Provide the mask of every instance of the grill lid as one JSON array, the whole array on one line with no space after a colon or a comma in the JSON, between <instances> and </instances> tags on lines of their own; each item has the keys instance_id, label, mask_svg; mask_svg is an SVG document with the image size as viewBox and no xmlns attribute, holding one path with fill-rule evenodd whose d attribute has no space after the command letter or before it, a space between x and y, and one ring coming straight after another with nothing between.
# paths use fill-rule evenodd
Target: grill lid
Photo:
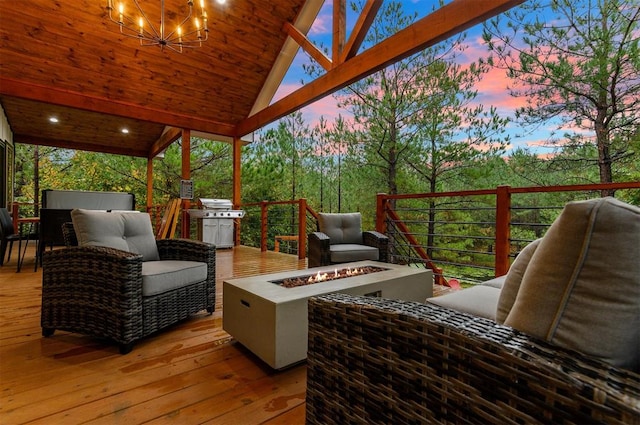
<instances>
[{"instance_id":1,"label":"grill lid","mask_svg":"<svg viewBox=\"0 0 640 425\"><path fill-rule=\"evenodd\" d=\"M232 204L231 200L227 199L202 198L201 198L198 198L198 206L204 209L221 210L229 210L232 208Z\"/></svg>"}]
</instances>

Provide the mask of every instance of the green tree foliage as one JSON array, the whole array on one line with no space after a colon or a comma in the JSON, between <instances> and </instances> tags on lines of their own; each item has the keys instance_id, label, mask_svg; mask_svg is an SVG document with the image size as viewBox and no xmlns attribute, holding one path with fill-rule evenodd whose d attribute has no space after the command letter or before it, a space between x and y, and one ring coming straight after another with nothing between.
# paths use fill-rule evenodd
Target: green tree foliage
<instances>
[{"instance_id":1,"label":"green tree foliage","mask_svg":"<svg viewBox=\"0 0 640 425\"><path fill-rule=\"evenodd\" d=\"M410 188L422 192L433 192L445 189L447 180L456 181L464 168L479 164L484 159L493 157L503 152L508 140L500 135L508 120L499 117L494 107L486 109L483 105L473 104L477 94L474 86L489 69L488 64L481 60L463 67L455 62L464 51L464 34L429 48L351 85L339 95L340 105L353 114L354 126L342 139L349 141L350 155L365 169L371 169L374 174L374 181L387 183L376 190L394 194L405 192ZM405 27L414 20L416 16L406 16L399 1L384 4L366 39L367 43L374 44ZM426 246L432 246L435 230L437 203L433 201L429 204L428 217L414 217L430 224L423 233L427 235Z\"/></svg>"},{"instance_id":2,"label":"green tree foliage","mask_svg":"<svg viewBox=\"0 0 640 425\"><path fill-rule=\"evenodd\" d=\"M147 159L117 155L17 144L16 149L16 181L14 195L17 202L34 202L36 187L38 192L44 189L110 191L134 193L138 207L146 204L147 170ZM193 138L191 142L191 177L195 182L194 197L230 197L232 189L231 162L231 144ZM168 148L162 159L154 159L154 198L151 204L163 204L172 198L179 197L181 174L181 142L176 142Z\"/></svg>"},{"instance_id":3,"label":"green tree foliage","mask_svg":"<svg viewBox=\"0 0 640 425\"><path fill-rule=\"evenodd\" d=\"M554 0L547 2L531 0L484 25L484 39L496 58L496 64L507 69L507 74L514 82L511 93L526 100L526 106L518 109L517 114L524 124L540 125L555 122L559 130L565 130L573 154L578 153L574 145L592 145L596 149L581 151L586 155L579 162L574 159L573 164L583 168L586 162L597 166L600 182L613 182L616 177L613 164L627 159L634 155L632 137L640 121L640 47L640 7L637 0ZM567 166L566 158L559 158Z\"/></svg>"},{"instance_id":4,"label":"green tree foliage","mask_svg":"<svg viewBox=\"0 0 640 425\"><path fill-rule=\"evenodd\" d=\"M248 185L242 189L244 202L259 202L265 200L297 199L306 196L307 172L311 168L307 162L313 149L313 141L309 127L304 121L301 112L297 111L280 120L276 128L268 129L264 134L260 134L257 141L247 146L243 152L243 166L242 170L243 180Z\"/></svg>"},{"instance_id":5,"label":"green tree foliage","mask_svg":"<svg viewBox=\"0 0 640 425\"><path fill-rule=\"evenodd\" d=\"M232 192L232 144L197 138L191 138L190 169L191 179L194 183L194 199L201 198L231 198ZM173 198L180 197L180 183L182 179L182 141L178 140L166 149L163 158L154 158L154 204L162 204Z\"/></svg>"}]
</instances>

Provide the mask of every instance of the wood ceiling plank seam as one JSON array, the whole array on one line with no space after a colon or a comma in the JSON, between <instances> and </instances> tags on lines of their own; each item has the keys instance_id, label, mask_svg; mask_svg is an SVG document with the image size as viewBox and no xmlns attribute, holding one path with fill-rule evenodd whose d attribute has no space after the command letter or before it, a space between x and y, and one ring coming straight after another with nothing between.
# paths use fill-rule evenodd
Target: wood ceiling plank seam
<instances>
[{"instance_id":1,"label":"wood ceiling plank seam","mask_svg":"<svg viewBox=\"0 0 640 425\"><path fill-rule=\"evenodd\" d=\"M242 87L238 87L232 90L231 94L227 93L215 94L220 98L224 99L228 99L234 96L233 92L234 93L241 93L244 91L240 88L245 89L246 91L249 79L245 79L243 83ZM242 73L246 66L246 56L243 60L243 66L236 66L236 68L233 72L228 74L228 77L237 77L237 73ZM237 113L233 117L226 120L230 121L232 119L236 122L248 114L247 112L242 112L244 109L240 108L241 112ZM234 109L238 109L238 105L243 103L247 98L239 98L235 97L233 100ZM90 28L80 27L81 31L89 33ZM207 95L211 96L211 87L207 85ZM108 74L112 75L117 74L113 70L109 70ZM154 103L153 99L149 99L145 104L149 104ZM259 89L260 83L254 85L257 91ZM251 75L260 75L260 73L250 72ZM66 54L68 50L62 50L61 54ZM185 109L184 103L180 104L181 108ZM136 62L134 65L139 66L141 62ZM229 108L224 109L229 112L230 108ZM221 69L218 67L214 67L214 69ZM102 40L107 40L103 36ZM33 53L28 52L29 56ZM68 87L75 88L73 85ZM54 25L53 28L59 28ZM227 88L230 84L226 84ZM45 31L48 27L45 26ZM76 24L76 31L78 28ZM208 109L207 107L202 109ZM97 71L100 72L105 72L103 71Z\"/></svg>"},{"instance_id":2,"label":"wood ceiling plank seam","mask_svg":"<svg viewBox=\"0 0 640 425\"><path fill-rule=\"evenodd\" d=\"M132 149L130 145L123 145L122 149L111 145L103 145L84 143L71 142L64 140L47 139L34 137L30 136L24 137L14 135L16 143L31 144L56 147L67 149L79 150L115 154L130 156L143 157L147 156L147 152L137 149Z\"/></svg>"},{"instance_id":3,"label":"wood ceiling plank seam","mask_svg":"<svg viewBox=\"0 0 640 425\"><path fill-rule=\"evenodd\" d=\"M40 86L22 82L17 80L10 80L0 75L0 94L24 98L51 103L55 98L55 104L117 116L121 116L183 128L188 128L202 132L232 136L235 128L232 124L207 120L193 116L184 115L177 113L149 108L117 101L84 95L79 93L46 86Z\"/></svg>"},{"instance_id":4,"label":"wood ceiling plank seam","mask_svg":"<svg viewBox=\"0 0 640 425\"><path fill-rule=\"evenodd\" d=\"M154 61L158 56L147 55L146 60L138 58L139 55L151 50L137 46L134 50L134 55L130 56L122 54L122 49L108 49L108 57L117 58L117 62L108 60L95 49L83 49L82 45L77 38L69 38L67 43L62 40L58 40L54 43L37 39L32 40L40 45L29 48L33 43L10 43L5 46L9 52L16 46L24 46L21 50L14 49L33 58L43 56L43 52L53 48L52 54L47 55L49 59L59 61L59 57L69 57L70 50L76 55L86 55L78 59L86 58L85 64L98 63L105 67L104 74L117 75L119 70L111 68L105 68L112 62L114 67L123 66L135 66L140 73L147 69L151 70L158 69L168 69L171 62L166 64L162 62ZM233 80L239 75L246 79L250 79L254 74L264 72L270 65L268 61L264 60L265 54L255 56L264 61L251 66L247 61L247 54L238 54L233 62L229 61L222 65L230 65L233 69L226 70L224 66L220 66L215 58L208 71L214 70L214 74ZM179 58L185 65L185 70L198 69L204 62L197 58L191 58L192 55L184 55ZM6 32L8 39L19 30L15 28ZM128 60L127 57L135 57L135 60ZM70 42L74 46L69 48Z\"/></svg>"},{"instance_id":5,"label":"wood ceiling plank seam","mask_svg":"<svg viewBox=\"0 0 640 425\"><path fill-rule=\"evenodd\" d=\"M228 108L227 111L232 111L240 105L248 103L252 100L242 96L243 91L236 85L229 85L224 92L215 93L213 86L210 86L206 83L196 85L203 88L200 90L191 90L187 93L181 94L179 93L184 90L178 90L178 86L174 89L164 87L159 89L145 87L137 94L131 90L133 85L123 80L119 83L117 79L110 78L106 80L100 74L96 74L95 79L101 78L103 85L108 85L110 89L122 92L122 98L127 98L124 94L125 90L130 90L130 98L138 99L147 95L150 89L153 96L147 97L146 104L157 104L153 97L170 97L176 100L182 99L189 107L180 106L195 111L197 107L209 109L210 104L198 105L193 103L194 93L202 91L202 97L224 99L232 104L232 107ZM71 90L85 92L93 92L103 94L108 92L103 90L89 89L87 85L67 84L66 85L61 78L56 83ZM67 68L60 66L60 75L67 73L77 73L76 69L72 67ZM37 73L41 77L38 81L42 84L47 84L51 82L51 75L47 76ZM242 109L237 113L243 114ZM196 93L196 98L201 97ZM8 78L12 75L6 75Z\"/></svg>"},{"instance_id":6,"label":"wood ceiling plank seam","mask_svg":"<svg viewBox=\"0 0 640 425\"><path fill-rule=\"evenodd\" d=\"M174 90L163 88L144 89L143 91L131 91L132 83L123 79L121 83L117 84L111 79L103 82L108 84L111 90L121 93L121 99L106 99L110 100L131 101L147 95L145 103L140 102L135 104L145 107L149 105L156 106L160 103L154 100L158 97L166 98L173 103L164 105L166 110L171 110L179 106L184 113L195 113L202 114L192 105L197 105L193 102L194 98L192 92L181 94L181 90ZM58 87L80 93L93 93L97 96L103 96L110 91L102 91L90 90L87 85L66 84L61 75L74 75L78 69L66 64L56 65L58 71L57 75L47 75L43 72L35 73L40 78L31 80L42 85L47 85L54 81ZM244 117L249 109L247 107L233 114L231 113L241 105L250 103L253 99L248 99L223 92L218 98L230 102L229 108L225 108L223 115L236 121ZM209 111L211 106L207 103L196 107ZM205 89L204 93L209 99L211 96L211 89ZM103 79L101 74L96 74L93 79L98 80ZM87 75L89 71L79 70L83 75ZM124 95L128 90L129 96ZM77 83L77 78L72 80ZM10 78L10 74L4 76ZM241 90L234 93L242 93ZM37 62L31 59L32 63ZM34 63L34 67L39 66ZM46 61L43 65L47 65ZM191 105L191 107L184 106Z\"/></svg>"},{"instance_id":7,"label":"wood ceiling plank seam","mask_svg":"<svg viewBox=\"0 0 640 425\"><path fill-rule=\"evenodd\" d=\"M262 0L252 3L252 7L248 7L251 2L243 2L247 7L232 7L226 14L224 22L227 23L234 19L240 20L245 25L250 24L254 18L258 17L265 26L274 29L281 28L284 21L293 22L301 9L305 1L298 0L289 2L285 5L283 1L276 2L272 1L267 2Z\"/></svg>"},{"instance_id":8,"label":"wood ceiling plank seam","mask_svg":"<svg viewBox=\"0 0 640 425\"><path fill-rule=\"evenodd\" d=\"M149 62L139 60L115 63L107 69L104 62L100 56L83 52L78 54L75 63L79 60L83 63L82 72L91 72L103 79L102 75L108 75L110 79L125 78L125 72L144 72L139 78L145 81L157 81L157 76L153 74L153 70L158 68L167 69L166 66L158 65L153 67L149 66ZM199 72L205 71L210 75L209 79L221 78L226 79L225 83L232 85L238 76L252 76L257 73L249 71L235 71L242 68L238 65L224 73L219 72L224 68L211 66L204 70L199 70L195 65L201 65L200 61L192 63L186 63L181 72L188 77L198 81L207 80ZM47 58L39 59L38 53L42 52L42 48L25 51L14 51L13 55L19 55L15 60L9 49L3 57L3 63L21 63L28 58L31 62L31 68L35 68L40 63L47 65L51 64ZM237 87L257 86L257 84L248 84L249 77L244 77L243 84L238 83ZM71 69L79 68L77 64L70 65L61 63L60 65L71 66ZM176 81L175 78L170 79L161 74L162 80ZM61 53L66 52L66 48L58 47ZM163 81L159 81L159 84L168 85ZM201 86L198 84L193 84L196 88ZM54 57L58 55L52 54L48 57ZM90 64L99 64L97 67ZM24 75L21 71L19 75Z\"/></svg>"},{"instance_id":9,"label":"wood ceiling plank seam","mask_svg":"<svg viewBox=\"0 0 640 425\"><path fill-rule=\"evenodd\" d=\"M28 137L41 139L45 137L52 140L66 140L76 143L88 143L92 145L110 145L124 146L134 139L149 147L162 133L164 126L150 123L128 121L125 125L133 130L127 135L122 135L119 130L123 127L122 120L95 113L87 112L81 113L81 119L72 120L62 108L51 107L39 108L43 104L4 96L0 99L7 108L7 118L19 140L24 137ZM50 123L48 119L49 114L42 113L41 109L47 109L54 115L59 117L60 121L55 124ZM108 134L104 133L104 128L112 129Z\"/></svg>"},{"instance_id":10,"label":"wood ceiling plank seam","mask_svg":"<svg viewBox=\"0 0 640 425\"><path fill-rule=\"evenodd\" d=\"M106 30L98 34L105 34L97 38L94 24L77 21L73 24L78 34L71 34L67 27L60 26L58 16L54 16L52 25L43 22L42 27L33 28L33 33L51 33L63 38L69 42L60 41L55 45L66 46L72 43L85 38L85 34L90 34L92 39L96 39L102 42L101 44L112 43L116 40L124 47L127 40L133 42L128 49L143 50L136 40L129 40L115 31ZM274 57L279 53L278 45L273 45L264 41L281 31L274 23L273 29L267 30L251 37L228 37L229 33L221 33L223 37L218 40L224 44L229 43L229 39L233 40L233 47L238 50L237 59L233 62L238 63L244 62L250 57L257 61L262 61L266 57ZM6 18L9 25L13 22L14 26L9 26L6 32L8 39L22 33L21 28L25 26L18 23L24 22L24 12L16 12L13 20L10 15ZM214 45L216 40L215 31L210 31L209 39L204 46L208 45ZM255 53L255 48L258 44L262 47L260 55ZM208 52L207 48L194 49L194 51ZM35 19L42 20L41 16L31 16ZM213 58L218 57L215 53L207 56ZM175 55L175 52L168 51L167 55ZM236 28L231 25L227 25L228 28ZM262 27L257 25L255 31ZM114 28L118 27L113 23Z\"/></svg>"}]
</instances>

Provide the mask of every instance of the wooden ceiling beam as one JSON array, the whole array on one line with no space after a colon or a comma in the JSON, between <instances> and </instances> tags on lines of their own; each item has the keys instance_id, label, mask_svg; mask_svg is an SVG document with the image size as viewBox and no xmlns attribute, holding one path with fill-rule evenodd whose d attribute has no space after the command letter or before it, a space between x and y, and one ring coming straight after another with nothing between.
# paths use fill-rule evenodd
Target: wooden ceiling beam
<instances>
[{"instance_id":1,"label":"wooden ceiling beam","mask_svg":"<svg viewBox=\"0 0 640 425\"><path fill-rule=\"evenodd\" d=\"M52 87L43 86L0 76L0 94L95 112L167 125L183 128L188 128L209 133L233 136L235 129L233 125L207 120L166 110L160 110L147 107L79 93Z\"/></svg>"},{"instance_id":2,"label":"wooden ceiling beam","mask_svg":"<svg viewBox=\"0 0 640 425\"><path fill-rule=\"evenodd\" d=\"M344 47L346 28L346 0L333 0L333 23L332 46L332 52L333 66L335 67L339 65L339 61Z\"/></svg>"},{"instance_id":3,"label":"wooden ceiling beam","mask_svg":"<svg viewBox=\"0 0 640 425\"><path fill-rule=\"evenodd\" d=\"M523 0L455 0L437 10L397 33L329 71L325 74L269 106L257 112L241 122L237 127L236 134L241 137L318 100L389 65L405 58L488 19L525 1Z\"/></svg>"},{"instance_id":4,"label":"wooden ceiling beam","mask_svg":"<svg viewBox=\"0 0 640 425\"><path fill-rule=\"evenodd\" d=\"M288 35L301 47L321 66L326 70L330 70L332 66L331 60L319 49L303 34L291 24L287 22L283 27L283 31Z\"/></svg>"},{"instance_id":5,"label":"wooden ceiling beam","mask_svg":"<svg viewBox=\"0 0 640 425\"><path fill-rule=\"evenodd\" d=\"M162 152L170 145L176 140L182 136L182 129L174 127L171 127L161 135L161 137L155 142L153 144L148 154L148 159L152 159Z\"/></svg>"},{"instance_id":6,"label":"wooden ceiling beam","mask_svg":"<svg viewBox=\"0 0 640 425\"><path fill-rule=\"evenodd\" d=\"M347 60L355 56L361 46L368 31L373 23L378 11L382 5L383 0L368 0L363 9L341 54L338 62L343 63Z\"/></svg>"},{"instance_id":7,"label":"wooden ceiling beam","mask_svg":"<svg viewBox=\"0 0 640 425\"><path fill-rule=\"evenodd\" d=\"M282 82L285 75L292 64L299 46L293 39L287 37L277 58L264 82L259 94L255 100L249 116L263 109L269 105ZM302 9L295 20L294 26L304 34L308 32L316 18L324 3L324 0L306 0Z\"/></svg>"},{"instance_id":8,"label":"wooden ceiling beam","mask_svg":"<svg viewBox=\"0 0 640 425\"><path fill-rule=\"evenodd\" d=\"M119 147L108 145L102 145L87 143L82 143L71 141L56 139L17 134L13 134L13 140L15 143L39 145L44 146L48 146L60 148L104 153L140 157L147 157L148 155L146 151L140 150L134 150L131 146Z\"/></svg>"}]
</instances>

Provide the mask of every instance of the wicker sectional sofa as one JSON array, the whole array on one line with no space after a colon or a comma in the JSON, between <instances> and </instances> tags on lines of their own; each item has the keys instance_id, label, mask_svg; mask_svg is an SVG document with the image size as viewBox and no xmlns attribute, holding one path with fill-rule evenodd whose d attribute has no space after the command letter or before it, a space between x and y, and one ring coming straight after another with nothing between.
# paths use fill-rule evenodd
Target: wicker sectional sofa
<instances>
[{"instance_id":1,"label":"wicker sectional sofa","mask_svg":"<svg viewBox=\"0 0 640 425\"><path fill-rule=\"evenodd\" d=\"M505 276L481 285L418 303L355 297L337 294L309 300L307 419L309 423L504 423L640 424L640 262L637 257L640 244L640 208L611 198L598 199L569 203L543 237L529 244L518 256Z\"/></svg>"},{"instance_id":2,"label":"wicker sectional sofa","mask_svg":"<svg viewBox=\"0 0 640 425\"><path fill-rule=\"evenodd\" d=\"M309 339L307 369L306 419L308 424L419 424L423 423L528 424L596 424L640 424L640 375L628 370L617 368L594 358L550 344L488 319L426 303L405 302L338 294L331 294L311 299L309 303Z\"/></svg>"}]
</instances>

